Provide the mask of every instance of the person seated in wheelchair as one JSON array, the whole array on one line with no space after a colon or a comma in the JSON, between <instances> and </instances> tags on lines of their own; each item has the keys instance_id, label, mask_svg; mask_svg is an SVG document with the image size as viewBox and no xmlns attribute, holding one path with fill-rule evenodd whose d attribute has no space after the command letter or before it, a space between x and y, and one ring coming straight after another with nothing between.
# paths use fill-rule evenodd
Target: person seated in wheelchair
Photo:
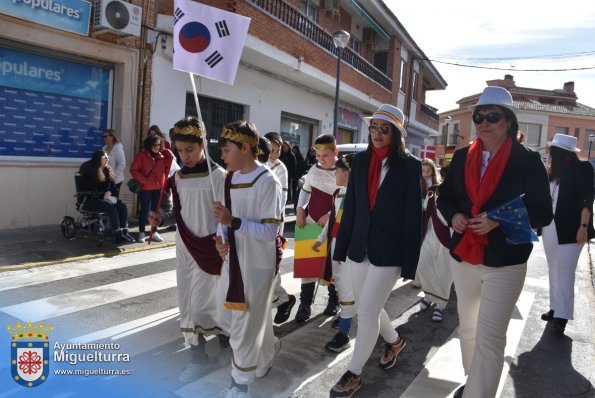
<instances>
[{"instance_id":1,"label":"person seated in wheelchair","mask_svg":"<svg viewBox=\"0 0 595 398\"><path fill-rule=\"evenodd\" d=\"M85 162L80 166L79 173L81 177L81 185L82 191L88 192L83 206L83 210L107 213L112 231L112 238L114 242L118 244L128 242L134 242L134 238L129 235L128 228L128 214L126 205L114 196L115 188L115 175L113 169L108 165L109 158L106 152L99 150L94 152L91 159Z\"/></svg>"}]
</instances>

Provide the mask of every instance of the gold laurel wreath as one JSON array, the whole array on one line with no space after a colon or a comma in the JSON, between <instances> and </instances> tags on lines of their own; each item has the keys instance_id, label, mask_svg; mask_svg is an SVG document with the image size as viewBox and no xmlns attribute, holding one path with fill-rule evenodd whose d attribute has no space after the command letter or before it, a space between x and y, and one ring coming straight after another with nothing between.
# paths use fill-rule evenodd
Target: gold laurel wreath
<instances>
[{"instance_id":1,"label":"gold laurel wreath","mask_svg":"<svg viewBox=\"0 0 595 398\"><path fill-rule=\"evenodd\" d=\"M174 127L174 135L189 135L194 136L198 138L204 138L204 132L200 129L194 126L190 125L189 126L181 127L183 128Z\"/></svg>"},{"instance_id":2,"label":"gold laurel wreath","mask_svg":"<svg viewBox=\"0 0 595 398\"><path fill-rule=\"evenodd\" d=\"M326 144L317 144L314 146L316 150L322 150L326 149L333 150L333 152L336 148L336 144L332 143L328 143Z\"/></svg>"},{"instance_id":3,"label":"gold laurel wreath","mask_svg":"<svg viewBox=\"0 0 595 398\"><path fill-rule=\"evenodd\" d=\"M239 132L226 128L224 128L221 133L221 138L238 143L243 144L247 144L251 147L254 147L258 145L258 137L251 137L243 133Z\"/></svg>"}]
</instances>

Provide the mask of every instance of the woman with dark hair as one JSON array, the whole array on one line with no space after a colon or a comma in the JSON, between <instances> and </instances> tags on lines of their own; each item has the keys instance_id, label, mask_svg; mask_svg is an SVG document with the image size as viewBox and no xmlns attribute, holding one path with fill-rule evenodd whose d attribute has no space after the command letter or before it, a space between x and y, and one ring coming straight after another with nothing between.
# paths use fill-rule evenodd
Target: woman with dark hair
<instances>
[{"instance_id":1,"label":"woman with dark hair","mask_svg":"<svg viewBox=\"0 0 595 398\"><path fill-rule=\"evenodd\" d=\"M161 149L166 149L171 150L171 145L166 139L164 135L160 129L157 125L151 125L149 129L147 135L147 137L152 136L156 136L160 138L161 140Z\"/></svg>"},{"instance_id":2,"label":"woman with dark hair","mask_svg":"<svg viewBox=\"0 0 595 398\"><path fill-rule=\"evenodd\" d=\"M593 213L592 208L594 197L594 173L593 168L587 161L579 161L577 154L581 150L576 148L577 137L561 134L555 134L549 150L550 154L548 172L554 215L554 219L551 224L543 228L543 242L549 270L549 283L550 311L542 315L542 319L551 323L555 330L561 333L565 331L567 321L573 319L575 274L579 256L586 242L595 237L595 231L593 227Z\"/></svg>"},{"instance_id":3,"label":"woman with dark hair","mask_svg":"<svg viewBox=\"0 0 595 398\"><path fill-rule=\"evenodd\" d=\"M352 273L353 287L358 308L358 330L353 356L346 372L330 391L330 397L351 397L361 386L361 372L373 350L379 334L383 337L385 344L384 354L380 360L379 367L386 370L395 366L397 358L406 345L405 341L393 327L389 317L383 308L399 277L414 279L420 253L422 216L421 197L421 162L406 151L403 139L407 134L403 126L404 116L401 110L385 103L369 119L370 144L365 152L358 153L354 158L346 193L343 212L333 256L334 261L345 262L348 256L352 262Z\"/></svg>"},{"instance_id":4,"label":"woman with dark hair","mask_svg":"<svg viewBox=\"0 0 595 398\"><path fill-rule=\"evenodd\" d=\"M104 212L108 214L112 231L112 237L115 243L134 242L134 240L128 233L128 219L127 206L114 196L114 191L116 190L115 179L115 175L108 163L110 157L102 150L94 152L91 159L83 163L80 167L79 172L81 179L82 190L92 192L86 197L83 209L91 211Z\"/></svg>"},{"instance_id":5,"label":"woman with dark hair","mask_svg":"<svg viewBox=\"0 0 595 398\"><path fill-rule=\"evenodd\" d=\"M285 166L287 170L288 180L288 186L291 187L294 185L294 181L296 178L296 159L295 155L291 152L291 145L288 140L282 142L280 157L279 155L279 160L281 160ZM296 200L293 196L292 189L288 190L287 201L291 201L295 202Z\"/></svg>"},{"instance_id":6,"label":"woman with dark hair","mask_svg":"<svg viewBox=\"0 0 595 398\"><path fill-rule=\"evenodd\" d=\"M453 156L447 176L441 185L437 205L444 218L454 230L450 246L452 274L456 289L459 320L459 332L463 364L468 383L455 392L454 397L491 398L496 394L503 366L507 329L517 300L524 284L527 268L527 261L533 247L532 243L509 244L499 223L485 216L485 212L499 207L521 196L532 228L542 227L550 223L553 217L546 173L540 155L517 142L518 123L512 97L505 88L491 86L484 89L473 111L472 119L476 127L477 138L472 145L457 150Z\"/></svg>"},{"instance_id":7,"label":"woman with dark hair","mask_svg":"<svg viewBox=\"0 0 595 398\"><path fill-rule=\"evenodd\" d=\"M314 147L311 147L308 151L306 155L305 161L305 165L304 174L308 172L311 167L317 164L316 151Z\"/></svg>"},{"instance_id":8,"label":"woman with dark hair","mask_svg":"<svg viewBox=\"0 0 595 398\"><path fill-rule=\"evenodd\" d=\"M430 158L426 158L422 160L422 194L425 199L429 188L433 186L438 185L441 179L438 172L437 168L434 162Z\"/></svg>"},{"instance_id":9,"label":"woman with dark hair","mask_svg":"<svg viewBox=\"0 0 595 398\"><path fill-rule=\"evenodd\" d=\"M149 215L149 211L156 211L159 200L161 190L166 182L174 155L169 149L162 149L162 139L157 135L150 135L143 141L143 149L140 153L136 155L130 168L131 175L138 181L141 186L141 190L138 195L140 205L139 214L139 234L136 242L145 243L145 228ZM151 240L158 242L162 242L163 238L155 231Z\"/></svg>"}]
</instances>

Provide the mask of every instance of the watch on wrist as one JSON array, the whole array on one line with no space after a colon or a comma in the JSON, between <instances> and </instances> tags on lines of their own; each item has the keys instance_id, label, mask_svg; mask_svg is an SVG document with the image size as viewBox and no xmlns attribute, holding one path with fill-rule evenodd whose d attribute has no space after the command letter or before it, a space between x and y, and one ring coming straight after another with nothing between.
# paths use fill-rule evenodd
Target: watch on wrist
<instances>
[{"instance_id":1,"label":"watch on wrist","mask_svg":"<svg viewBox=\"0 0 595 398\"><path fill-rule=\"evenodd\" d=\"M582 224L581 225L582 228L587 228L588 226L588 224L584 223Z\"/></svg>"},{"instance_id":2,"label":"watch on wrist","mask_svg":"<svg viewBox=\"0 0 595 398\"><path fill-rule=\"evenodd\" d=\"M238 230L241 226L242 221L241 218L233 217L231 222L230 227L233 230Z\"/></svg>"}]
</instances>

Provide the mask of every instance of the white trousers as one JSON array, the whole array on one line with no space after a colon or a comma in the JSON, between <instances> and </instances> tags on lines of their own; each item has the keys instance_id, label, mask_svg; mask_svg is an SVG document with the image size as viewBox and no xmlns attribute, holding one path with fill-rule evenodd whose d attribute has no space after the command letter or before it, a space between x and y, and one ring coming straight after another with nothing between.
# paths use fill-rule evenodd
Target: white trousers
<instances>
[{"instance_id":1,"label":"white trousers","mask_svg":"<svg viewBox=\"0 0 595 398\"><path fill-rule=\"evenodd\" d=\"M513 310L523 287L527 268L527 263L496 268L479 265L475 266L465 262L460 263L451 258L451 268L457 295L459 322L459 333L464 369L468 377L464 392L463 398L495 398L503 366L506 341L506 334Z\"/></svg>"},{"instance_id":2,"label":"white trousers","mask_svg":"<svg viewBox=\"0 0 595 398\"><path fill-rule=\"evenodd\" d=\"M221 333L217 320L217 310L216 293L219 277L204 272L196 263L187 250L183 242L179 239L176 246L176 275L178 290L178 302L180 314L180 327L186 345L199 345L198 334L211 335Z\"/></svg>"},{"instance_id":3,"label":"white trousers","mask_svg":"<svg viewBox=\"0 0 595 398\"><path fill-rule=\"evenodd\" d=\"M351 318L356 315L357 310L355 297L352 280L352 266L359 265L348 258L345 262L340 262L332 261L332 274L333 272L332 282L335 286L339 300L341 310L340 315L341 318Z\"/></svg>"},{"instance_id":4,"label":"white trousers","mask_svg":"<svg viewBox=\"0 0 595 398\"><path fill-rule=\"evenodd\" d=\"M584 244L558 244L558 238L554 221L550 225L542 229L542 236L549 272L549 289L550 309L554 311L554 317L573 320L575 274L580 254L583 248Z\"/></svg>"},{"instance_id":5,"label":"white trousers","mask_svg":"<svg viewBox=\"0 0 595 398\"><path fill-rule=\"evenodd\" d=\"M248 307L248 312L224 309L224 305L229 285L229 263L224 261L217 297L217 301L220 325L230 336L230 345L233 351L231 375L237 384L251 384L255 378L256 370L266 368L274 358L274 339L271 301L274 284L274 270L259 269L255 267L250 268L250 272L242 272L244 287L245 300Z\"/></svg>"},{"instance_id":6,"label":"white trousers","mask_svg":"<svg viewBox=\"0 0 595 398\"><path fill-rule=\"evenodd\" d=\"M272 306L274 308L289 301L287 290L282 287L281 282L281 274L280 272L275 276L275 281Z\"/></svg>"},{"instance_id":7,"label":"white trousers","mask_svg":"<svg viewBox=\"0 0 595 398\"><path fill-rule=\"evenodd\" d=\"M371 264L367 258L361 263L353 263L351 268L354 293L357 304L358 326L357 337L352 358L348 366L348 370L357 375L361 375L363 367L373 352L379 333L387 343L394 343L400 337L393 327L389 317L384 309L386 303L401 273L401 267L378 267Z\"/></svg>"},{"instance_id":8,"label":"white trousers","mask_svg":"<svg viewBox=\"0 0 595 398\"><path fill-rule=\"evenodd\" d=\"M435 232L432 224L432 220L429 220L427 233L422 244L417 270L416 277L428 300L437 304L443 309L448 302L453 281L451 270L450 261L451 257L448 249L441 244Z\"/></svg>"}]
</instances>

